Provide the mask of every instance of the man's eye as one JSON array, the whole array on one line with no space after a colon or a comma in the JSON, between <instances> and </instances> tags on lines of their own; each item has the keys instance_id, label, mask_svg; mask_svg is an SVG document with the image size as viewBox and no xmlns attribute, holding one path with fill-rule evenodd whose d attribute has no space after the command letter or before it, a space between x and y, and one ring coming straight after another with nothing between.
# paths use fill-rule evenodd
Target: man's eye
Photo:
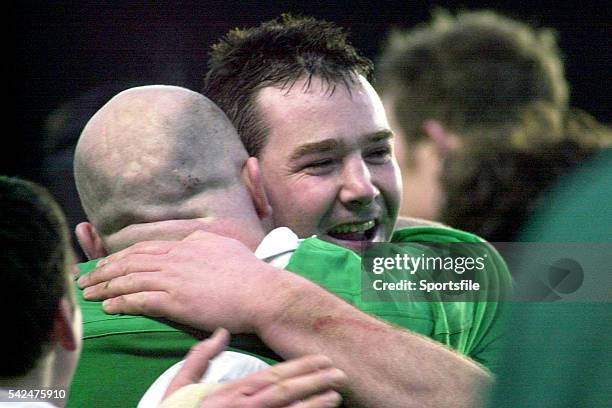
<instances>
[{"instance_id":1,"label":"man's eye","mask_svg":"<svg viewBox=\"0 0 612 408\"><path fill-rule=\"evenodd\" d=\"M384 163L391 159L392 152L390 147L386 147L384 148L380 148L372 151L367 154L366 157L367 160L372 161L376 163Z\"/></svg>"},{"instance_id":2,"label":"man's eye","mask_svg":"<svg viewBox=\"0 0 612 408\"><path fill-rule=\"evenodd\" d=\"M332 159L322 159L324 160L319 160L311 162L306 164L303 168L306 172L318 174L326 172L331 170L336 162Z\"/></svg>"}]
</instances>

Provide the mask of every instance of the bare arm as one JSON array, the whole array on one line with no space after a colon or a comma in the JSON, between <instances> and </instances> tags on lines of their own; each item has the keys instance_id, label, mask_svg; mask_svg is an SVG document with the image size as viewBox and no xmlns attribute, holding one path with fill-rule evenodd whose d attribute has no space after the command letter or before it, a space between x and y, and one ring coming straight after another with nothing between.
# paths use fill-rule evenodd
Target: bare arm
<instances>
[{"instance_id":1,"label":"bare arm","mask_svg":"<svg viewBox=\"0 0 612 408\"><path fill-rule=\"evenodd\" d=\"M409 331L390 326L356 309L333 296L318 294L316 289L299 285L287 296L293 300L276 319L262 324L263 329L258 334L266 344L286 358L293 358L307 351L325 354L348 374L350 387L346 396L348 401L358 406L373 407L475 407L490 380L488 374L477 364L429 339Z\"/></svg>"},{"instance_id":2,"label":"bare arm","mask_svg":"<svg viewBox=\"0 0 612 408\"><path fill-rule=\"evenodd\" d=\"M107 312L161 316L205 330L223 326L236 333L249 332L258 334L270 348L286 359L312 354L324 354L331 358L335 366L343 370L349 378L349 386L344 392L350 404L366 407L473 407L490 380L488 373L475 363L420 335L388 325L360 311L314 284L294 274L274 268L256 259L246 247L236 241L204 233L197 233L194 239L178 242L154 242L138 244L108 258L108 262L80 282L82 286L92 286L85 291L86 298L111 298L103 305Z\"/></svg>"}]
</instances>

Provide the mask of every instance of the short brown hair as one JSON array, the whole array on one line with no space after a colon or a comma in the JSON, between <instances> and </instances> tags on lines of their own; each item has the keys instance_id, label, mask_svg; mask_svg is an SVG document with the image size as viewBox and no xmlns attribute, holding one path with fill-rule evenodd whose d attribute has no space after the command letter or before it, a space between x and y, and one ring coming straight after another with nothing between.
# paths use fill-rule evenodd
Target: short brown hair
<instances>
[{"instance_id":1,"label":"short brown hair","mask_svg":"<svg viewBox=\"0 0 612 408\"><path fill-rule=\"evenodd\" d=\"M564 77L562 63L554 32L549 29L536 29L491 11L462 12L455 17L440 9L430 23L418 26L412 30L392 33L377 65L378 83L383 94L391 96L395 101L394 115L407 140L413 141L423 138L422 125L426 119L438 120L448 129L459 134L474 127L488 127L506 124L515 121L524 107L533 102L545 102L563 112L568 107L568 85Z\"/></svg>"},{"instance_id":2,"label":"short brown hair","mask_svg":"<svg viewBox=\"0 0 612 408\"><path fill-rule=\"evenodd\" d=\"M348 42L346 33L340 28L329 22L303 17L295 17L284 13L280 18L265 22L257 27L245 29L234 29L212 46L203 94L212 100L226 113L237 129L249 155L257 156L265 144L267 129L259 117L255 100L258 91L269 86L291 87L296 81L305 76L310 78L314 76L322 78L329 86L329 91L333 92L336 84L342 84L348 87L355 82L356 76L360 74L370 79L372 68L372 62L364 57Z\"/></svg>"}]
</instances>

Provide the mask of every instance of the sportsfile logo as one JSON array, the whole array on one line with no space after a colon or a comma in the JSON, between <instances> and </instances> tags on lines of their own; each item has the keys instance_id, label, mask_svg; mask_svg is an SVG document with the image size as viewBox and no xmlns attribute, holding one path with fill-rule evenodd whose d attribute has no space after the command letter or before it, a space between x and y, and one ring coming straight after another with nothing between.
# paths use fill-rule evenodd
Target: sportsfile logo
<instances>
[{"instance_id":1,"label":"sportsfile logo","mask_svg":"<svg viewBox=\"0 0 612 408\"><path fill-rule=\"evenodd\" d=\"M425 301L432 300L455 301L467 301L480 299L488 295L489 290L495 289L497 299L500 289L489 286L487 280L487 271L499 266L490 260L500 259L493 248L487 244L435 244L412 243L408 244L382 244L374 245L366 249L362 257L362 294L365 301Z\"/></svg>"},{"instance_id":2,"label":"sportsfile logo","mask_svg":"<svg viewBox=\"0 0 612 408\"><path fill-rule=\"evenodd\" d=\"M471 271L475 270L482 271L485 269L485 260L488 255L486 253L481 256L476 257L448 256L426 256L424 252L417 256L411 255L405 253L401 254L399 253L392 257L374 257L372 264L372 272L375 274L382 274L386 271L391 270L404 270L413 275L419 270L428 271L432 271L443 270L452 271L457 274L462 274L467 271Z\"/></svg>"},{"instance_id":3,"label":"sportsfile logo","mask_svg":"<svg viewBox=\"0 0 612 408\"><path fill-rule=\"evenodd\" d=\"M612 244L538 243L409 243L405 244L376 244L366 249L362 256L361 288L363 301L385 301L400 302L423 301L466 302L477 301L554 302L612 302Z\"/></svg>"}]
</instances>

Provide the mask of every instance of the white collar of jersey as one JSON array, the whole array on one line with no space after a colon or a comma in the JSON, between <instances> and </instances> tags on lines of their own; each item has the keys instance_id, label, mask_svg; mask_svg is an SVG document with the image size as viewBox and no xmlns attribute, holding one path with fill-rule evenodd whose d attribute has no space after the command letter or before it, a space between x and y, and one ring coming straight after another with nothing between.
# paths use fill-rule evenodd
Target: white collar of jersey
<instances>
[{"instance_id":1,"label":"white collar of jersey","mask_svg":"<svg viewBox=\"0 0 612 408\"><path fill-rule=\"evenodd\" d=\"M260 259L265 261L271 258L276 257L285 253L292 252L296 250L302 240L290 229L286 227L280 227L273 230L266 235L257 248L254 254Z\"/></svg>"}]
</instances>

